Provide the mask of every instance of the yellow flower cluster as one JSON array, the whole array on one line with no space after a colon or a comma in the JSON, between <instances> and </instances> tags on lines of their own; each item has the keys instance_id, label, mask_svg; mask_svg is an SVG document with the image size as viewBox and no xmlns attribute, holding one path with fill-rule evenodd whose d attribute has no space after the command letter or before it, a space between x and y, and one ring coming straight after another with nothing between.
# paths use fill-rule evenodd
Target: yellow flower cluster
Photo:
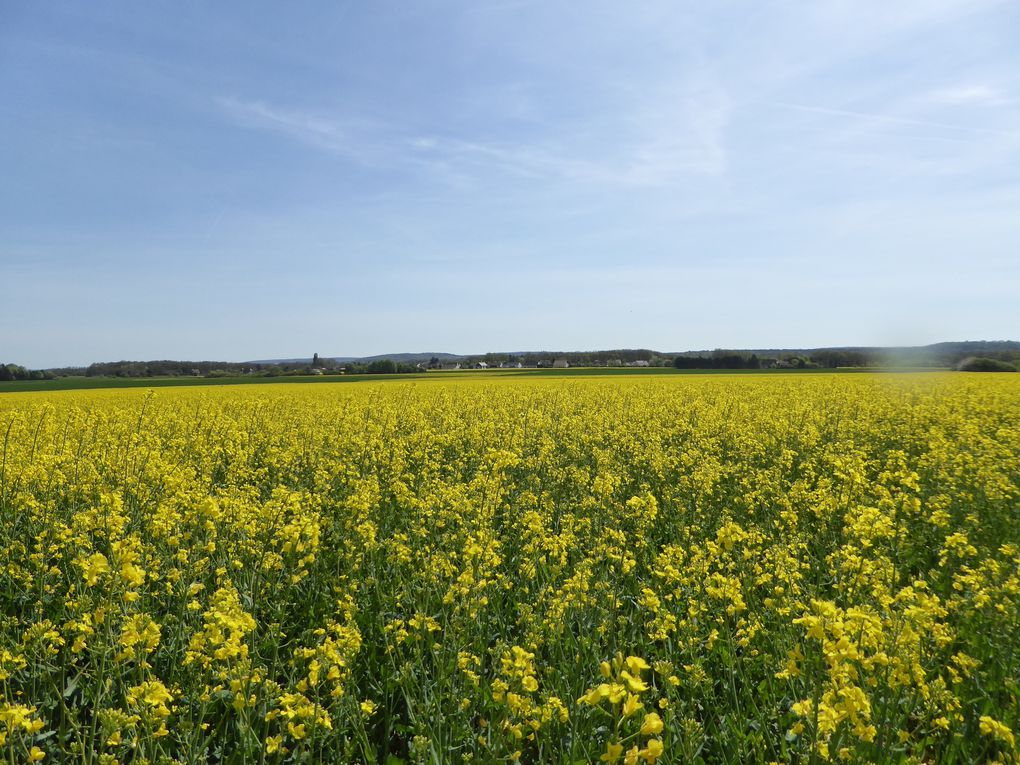
<instances>
[{"instance_id":1,"label":"yellow flower cluster","mask_svg":"<svg viewBox=\"0 0 1020 765\"><path fill-rule=\"evenodd\" d=\"M506 716L502 723L502 729L518 741L522 739L532 742L536 740L536 734L542 726L551 722L565 723L569 718L569 711L561 699L553 695L547 695L544 699L539 695L540 685L536 677L535 654L515 645L500 658L501 673L491 684L492 699L506 708ZM464 661L465 665L469 665L471 661ZM465 666L464 672L471 671Z\"/></svg>"},{"instance_id":2,"label":"yellow flower cluster","mask_svg":"<svg viewBox=\"0 0 1020 765\"><path fill-rule=\"evenodd\" d=\"M242 608L238 591L229 582L217 590L212 597L210 607L203 615L204 624L203 629L192 636L185 658L185 664L197 662L207 669L218 662L227 664L248 658L249 648L245 642L246 636L256 628L255 619Z\"/></svg>"},{"instance_id":3,"label":"yellow flower cluster","mask_svg":"<svg viewBox=\"0 0 1020 765\"><path fill-rule=\"evenodd\" d=\"M603 661L600 665L600 672L606 681L590 689L577 702L598 708L604 701L608 703L614 723L613 734L606 743L605 751L600 756L601 762L614 763L622 759L625 765L637 765L640 761L653 765L664 753L663 741L659 737L665 727L661 718L655 710L643 713L644 705L640 695L651 690L642 675L651 668L645 660L634 655L625 657L618 653L611 662ZM640 724L631 724L630 720L640 720ZM643 742L637 741L641 737L650 737ZM624 751L628 742L631 746Z\"/></svg>"}]
</instances>

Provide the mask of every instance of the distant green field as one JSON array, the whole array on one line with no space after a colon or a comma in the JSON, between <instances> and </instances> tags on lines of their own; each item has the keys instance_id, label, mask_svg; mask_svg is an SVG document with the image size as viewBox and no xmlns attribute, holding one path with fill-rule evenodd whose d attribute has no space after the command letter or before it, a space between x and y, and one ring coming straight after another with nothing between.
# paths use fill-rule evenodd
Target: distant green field
<instances>
[{"instance_id":1,"label":"distant green field","mask_svg":"<svg viewBox=\"0 0 1020 765\"><path fill-rule=\"evenodd\" d=\"M854 372L877 371L872 368L850 368L828 369L824 368L794 369L678 369L671 367L572 367L564 369L510 369L492 370L482 373L488 373L515 376L551 376L555 377L578 376L680 375L688 374L768 374Z\"/></svg>"},{"instance_id":2,"label":"distant green field","mask_svg":"<svg viewBox=\"0 0 1020 765\"><path fill-rule=\"evenodd\" d=\"M0 382L0 392L17 392L114 388L141 388L246 384L351 382L373 379L377 380L391 378L411 379L426 377L425 373L399 375L299 376L260 377L244 376L210 378L198 377L162 377L140 378L96 377L69 377L53 380Z\"/></svg>"},{"instance_id":3,"label":"distant green field","mask_svg":"<svg viewBox=\"0 0 1020 765\"><path fill-rule=\"evenodd\" d=\"M0 382L0 393L112 388L141 388L251 384L296 383L350 383L363 381L428 380L475 377L579 377L602 376L739 374L773 375L780 374L855 373L879 372L944 371L936 368L894 368L784 369L748 369L728 370L696 369L680 370L670 367L635 368L631 367L574 367L563 369L506 369L439 371L402 374L364 375L332 375L264 377L244 376L211 378L189 377L120 378L116 377L69 377L52 380Z\"/></svg>"}]
</instances>

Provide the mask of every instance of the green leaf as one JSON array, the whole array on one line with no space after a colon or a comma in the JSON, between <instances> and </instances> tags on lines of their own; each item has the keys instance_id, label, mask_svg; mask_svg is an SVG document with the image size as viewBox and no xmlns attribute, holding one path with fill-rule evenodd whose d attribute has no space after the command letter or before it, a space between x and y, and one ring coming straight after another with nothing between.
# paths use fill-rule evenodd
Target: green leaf
<instances>
[{"instance_id":1,"label":"green leaf","mask_svg":"<svg viewBox=\"0 0 1020 765\"><path fill-rule=\"evenodd\" d=\"M64 699L69 699L74 693L78 687L79 676L69 679L62 694Z\"/></svg>"}]
</instances>

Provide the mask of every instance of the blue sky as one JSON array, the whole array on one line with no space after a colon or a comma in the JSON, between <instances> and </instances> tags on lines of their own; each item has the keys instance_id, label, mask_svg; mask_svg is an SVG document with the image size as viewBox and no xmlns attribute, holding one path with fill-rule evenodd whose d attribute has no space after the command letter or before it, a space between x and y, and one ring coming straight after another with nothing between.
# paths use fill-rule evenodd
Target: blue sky
<instances>
[{"instance_id":1,"label":"blue sky","mask_svg":"<svg viewBox=\"0 0 1020 765\"><path fill-rule=\"evenodd\" d=\"M650 347L666 351L722 347L795 347L1020 338L1020 6L1009 0L823 0L819 2L580 2L529 1L319 3L79 2L26 3L0 0L0 360L36 367L128 358L246 359L319 354Z\"/></svg>"}]
</instances>

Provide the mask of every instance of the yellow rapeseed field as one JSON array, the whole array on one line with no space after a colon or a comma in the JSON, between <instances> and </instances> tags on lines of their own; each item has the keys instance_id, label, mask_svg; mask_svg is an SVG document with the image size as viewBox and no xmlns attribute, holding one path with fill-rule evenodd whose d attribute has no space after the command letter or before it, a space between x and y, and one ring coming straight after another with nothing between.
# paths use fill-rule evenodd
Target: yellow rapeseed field
<instances>
[{"instance_id":1,"label":"yellow rapeseed field","mask_svg":"<svg viewBox=\"0 0 1020 765\"><path fill-rule=\"evenodd\" d=\"M395 382L0 395L0 690L0 760L93 763L490 763L1019 762L1016 735L1020 712L1020 397L1020 375L912 375L708 376Z\"/></svg>"}]
</instances>

